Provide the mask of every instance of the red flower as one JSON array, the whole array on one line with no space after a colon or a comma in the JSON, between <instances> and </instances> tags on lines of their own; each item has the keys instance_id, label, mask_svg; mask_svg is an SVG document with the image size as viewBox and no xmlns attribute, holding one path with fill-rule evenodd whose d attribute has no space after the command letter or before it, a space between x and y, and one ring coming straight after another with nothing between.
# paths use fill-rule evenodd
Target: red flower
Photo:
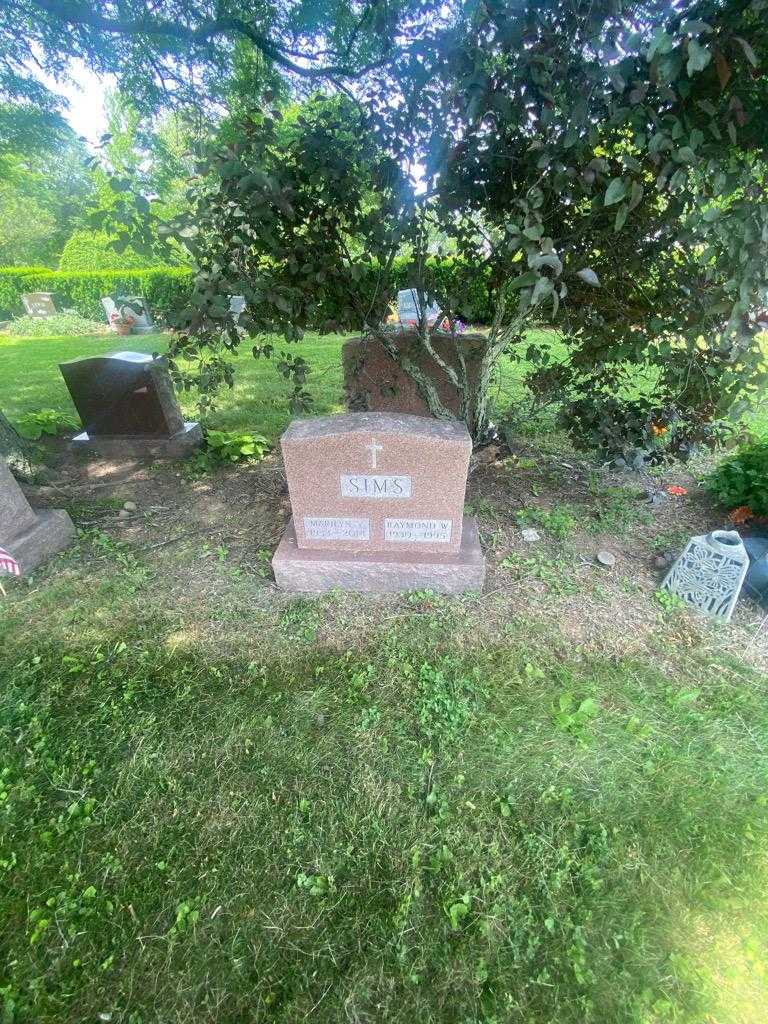
<instances>
[{"instance_id":1,"label":"red flower","mask_svg":"<svg viewBox=\"0 0 768 1024\"><path fill-rule=\"evenodd\" d=\"M742 524L753 517L752 510L747 506L740 506L733 509L728 515L729 521L735 525Z\"/></svg>"},{"instance_id":2,"label":"red flower","mask_svg":"<svg viewBox=\"0 0 768 1024\"><path fill-rule=\"evenodd\" d=\"M667 493L671 495L678 496L682 496L687 495L688 491L687 488L677 485L671 485L666 488Z\"/></svg>"}]
</instances>

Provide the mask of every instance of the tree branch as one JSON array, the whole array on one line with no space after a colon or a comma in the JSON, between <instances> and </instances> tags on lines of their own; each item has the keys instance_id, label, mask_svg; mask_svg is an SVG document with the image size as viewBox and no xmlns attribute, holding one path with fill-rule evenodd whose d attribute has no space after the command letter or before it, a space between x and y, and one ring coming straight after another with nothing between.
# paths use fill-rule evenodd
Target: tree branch
<instances>
[{"instance_id":1,"label":"tree branch","mask_svg":"<svg viewBox=\"0 0 768 1024\"><path fill-rule=\"evenodd\" d=\"M68 24L84 26L106 33L124 36L143 36L155 39L186 43L192 46L206 46L219 36L241 36L246 38L270 60L294 74L308 78L328 77L355 78L386 64L387 60L373 62L360 68L354 68L347 65L326 65L319 67L303 66L288 57L283 46L239 17L224 17L202 21L195 29L178 22L144 17L125 20L119 20L101 15L89 6L76 2L57 0L29 0L31 6ZM308 53L303 59L310 61L316 59L314 55Z\"/></svg>"}]
</instances>

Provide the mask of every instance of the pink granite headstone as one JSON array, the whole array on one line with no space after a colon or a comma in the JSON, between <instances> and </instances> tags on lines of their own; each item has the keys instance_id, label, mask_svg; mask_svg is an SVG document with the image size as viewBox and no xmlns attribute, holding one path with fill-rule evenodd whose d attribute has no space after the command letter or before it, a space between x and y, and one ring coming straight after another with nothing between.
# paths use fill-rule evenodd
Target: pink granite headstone
<instances>
[{"instance_id":1,"label":"pink granite headstone","mask_svg":"<svg viewBox=\"0 0 768 1024\"><path fill-rule=\"evenodd\" d=\"M463 512L471 440L464 423L403 414L357 413L293 422L281 439L293 517L273 561L277 582L286 589L304 591L328 590L334 587L375 592L427 588L452 592L482 587L484 565L474 521L464 519Z\"/></svg>"}]
</instances>

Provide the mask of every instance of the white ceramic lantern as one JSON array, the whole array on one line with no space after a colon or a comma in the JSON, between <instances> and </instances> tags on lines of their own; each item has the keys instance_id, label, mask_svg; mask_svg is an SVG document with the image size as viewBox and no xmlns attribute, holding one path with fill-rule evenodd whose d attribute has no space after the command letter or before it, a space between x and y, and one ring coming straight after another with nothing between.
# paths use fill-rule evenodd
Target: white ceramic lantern
<instances>
[{"instance_id":1,"label":"white ceramic lantern","mask_svg":"<svg viewBox=\"0 0 768 1024\"><path fill-rule=\"evenodd\" d=\"M662 588L677 596L698 612L725 622L729 621L739 596L749 564L749 557L737 531L716 530L706 535L692 537L662 583Z\"/></svg>"}]
</instances>

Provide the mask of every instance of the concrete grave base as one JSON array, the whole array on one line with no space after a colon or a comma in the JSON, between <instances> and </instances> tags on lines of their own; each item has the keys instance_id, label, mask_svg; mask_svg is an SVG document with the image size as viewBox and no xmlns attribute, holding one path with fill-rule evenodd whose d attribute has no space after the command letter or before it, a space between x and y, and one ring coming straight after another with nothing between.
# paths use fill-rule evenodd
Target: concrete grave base
<instances>
[{"instance_id":1,"label":"concrete grave base","mask_svg":"<svg viewBox=\"0 0 768 1024\"><path fill-rule=\"evenodd\" d=\"M148 435L90 435L86 430L73 438L69 444L75 450L92 450L101 455L120 456L132 455L137 457L152 456L164 456L172 458L182 458L194 451L204 441L200 423L186 422L183 429L174 434L166 436Z\"/></svg>"},{"instance_id":2,"label":"concrete grave base","mask_svg":"<svg viewBox=\"0 0 768 1024\"><path fill-rule=\"evenodd\" d=\"M464 518L461 547L458 553L449 555L425 554L420 558L412 551L400 553L386 552L355 552L299 549L292 519L290 520L272 561L276 582L282 590L300 593L319 593L334 589L366 593L389 593L425 590L451 594L482 590L485 577L485 559L479 544L477 521L473 518Z\"/></svg>"},{"instance_id":3,"label":"concrete grave base","mask_svg":"<svg viewBox=\"0 0 768 1024\"><path fill-rule=\"evenodd\" d=\"M24 575L34 570L39 564L68 546L75 537L75 528L68 514L63 510L43 510L36 511L36 521L23 532L6 541L3 545L19 564Z\"/></svg>"}]
</instances>

